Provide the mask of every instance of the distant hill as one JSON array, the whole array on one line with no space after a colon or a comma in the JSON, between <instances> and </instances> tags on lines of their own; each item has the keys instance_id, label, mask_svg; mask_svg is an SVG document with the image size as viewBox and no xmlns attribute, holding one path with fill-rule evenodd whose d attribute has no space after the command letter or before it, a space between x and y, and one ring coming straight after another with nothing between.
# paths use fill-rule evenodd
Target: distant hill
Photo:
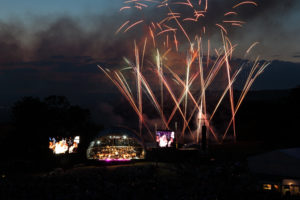
<instances>
[{"instance_id":1,"label":"distant hill","mask_svg":"<svg viewBox=\"0 0 300 200\"><path fill-rule=\"evenodd\" d=\"M252 90L281 90L293 88L299 85L300 85L300 63L295 63L276 60L274 60L271 64L271 65L266 68L264 72L261 76L257 78L256 82L253 85Z\"/></svg>"},{"instance_id":2,"label":"distant hill","mask_svg":"<svg viewBox=\"0 0 300 200\"><path fill-rule=\"evenodd\" d=\"M249 101L260 101L258 100L269 101L276 100L287 97L290 93L290 90L260 90L256 91L249 91L246 97L246 100Z\"/></svg>"}]
</instances>

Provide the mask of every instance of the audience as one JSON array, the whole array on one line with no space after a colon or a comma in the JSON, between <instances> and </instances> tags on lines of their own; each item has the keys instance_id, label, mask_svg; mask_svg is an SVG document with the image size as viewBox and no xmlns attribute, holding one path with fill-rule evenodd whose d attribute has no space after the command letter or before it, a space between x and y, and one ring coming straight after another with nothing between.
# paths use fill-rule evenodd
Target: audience
<instances>
[{"instance_id":1,"label":"audience","mask_svg":"<svg viewBox=\"0 0 300 200\"><path fill-rule=\"evenodd\" d=\"M97 199L128 199L132 200L137 199L201 199L205 200L240 199L275 199L279 197L270 194L266 194L258 191L256 181L247 170L247 167L241 164L231 163L199 165L200 164L160 163L157 164L153 163L137 163L135 164L115 166L81 166L66 170L58 168L49 173L11 178L9 177L3 177L0 182L0 199L16 199L20 200L25 199L62 200Z\"/></svg>"}]
</instances>

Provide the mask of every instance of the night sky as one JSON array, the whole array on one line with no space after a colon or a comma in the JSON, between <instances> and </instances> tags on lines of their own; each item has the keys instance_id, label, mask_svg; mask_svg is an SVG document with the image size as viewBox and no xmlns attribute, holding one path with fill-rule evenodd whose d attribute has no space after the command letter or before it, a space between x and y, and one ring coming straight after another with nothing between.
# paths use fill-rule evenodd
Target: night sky
<instances>
[{"instance_id":1,"label":"night sky","mask_svg":"<svg viewBox=\"0 0 300 200\"><path fill-rule=\"evenodd\" d=\"M108 68L120 65L123 56L130 56L133 52L132 48L135 31L130 31L125 34L114 34L122 23L136 14L131 12L120 13L119 9L123 5L121 0L54 0L50 1L30 0L0 0L0 120L8 119L9 107L23 96L36 96L43 97L51 95L63 95L68 97L72 103L92 106L107 113L112 112L113 106L109 103L114 99L120 97L116 88L106 79L101 71L97 67L98 63ZM252 87L257 90L268 89L288 89L300 85L300 28L299 24L300 18L300 0L257 0L258 8L246 9L241 18L248 23L241 29L232 30L231 37L232 41L239 43L239 48L244 49L250 46L253 42L258 41L259 45L255 47L254 53L260 56L261 60L268 60L273 61L271 65ZM217 5L216 12L231 1L211 0L212 7ZM113 115L107 120L122 121L121 117ZM236 52L236 58L242 58L243 53ZM215 38L215 33L211 33L211 38ZM150 11L146 17L151 15Z\"/></svg>"}]
</instances>

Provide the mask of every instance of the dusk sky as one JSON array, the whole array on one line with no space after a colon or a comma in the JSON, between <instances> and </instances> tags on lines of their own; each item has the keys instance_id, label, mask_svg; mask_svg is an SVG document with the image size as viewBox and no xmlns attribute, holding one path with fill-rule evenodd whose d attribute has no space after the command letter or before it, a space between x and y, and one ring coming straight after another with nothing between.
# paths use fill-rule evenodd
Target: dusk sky
<instances>
[{"instance_id":1,"label":"dusk sky","mask_svg":"<svg viewBox=\"0 0 300 200\"><path fill-rule=\"evenodd\" d=\"M124 5L122 0L54 0L50 1L32 0L0 0L0 110L5 109L22 96L32 96L65 95L77 103L92 101L93 102L107 102L112 98L110 93L118 93L117 89L107 80L97 67L97 63L107 67L119 65L122 57L132 54L132 46L136 30L131 30L124 34L115 35L115 31L129 18L136 14L129 11L120 13L119 9ZM234 28L230 37L233 42L239 44L234 58L242 58L246 49L255 42L260 42L253 50L254 55L259 55L262 60L273 60L272 64L254 85L253 89L288 89L300 85L300 24L300 0L257 0L258 7L251 6L242 14L241 19L247 22L243 28ZM209 0L213 11L213 6L217 5L216 13L225 5L234 5L233 1ZM211 33L212 43L216 37L215 33ZM148 12L145 17L155 13Z\"/></svg>"},{"instance_id":2,"label":"dusk sky","mask_svg":"<svg viewBox=\"0 0 300 200\"><path fill-rule=\"evenodd\" d=\"M10 0L12 1L1 0L1 18L3 19L11 17L17 17L15 16L21 17L30 15L34 14L39 15L47 15L52 14L59 15L63 14L78 15L89 13L97 14L101 14L111 12L115 12L119 9L122 4L122 0L113 0L109 1L99 0L72 0L74 1L68 0L62 1L58 0L48 1L30 0L26 1L18 0Z\"/></svg>"},{"instance_id":3,"label":"dusk sky","mask_svg":"<svg viewBox=\"0 0 300 200\"><path fill-rule=\"evenodd\" d=\"M57 20L64 17L72 18L77 23L86 31L95 29L97 25L101 25L101 21L110 20L112 29L117 28L127 19L125 15L118 10L124 5L122 0L114 0L110 1L98 0L85 0L61 1L57 0L49 1L29 0L25 1L19 0L14 0L8 1L4 0L0 0L1 6L0 11L0 17L2 29L2 33L11 27L3 27L4 25L16 26L26 32L22 33L29 37L19 36L23 43L28 43L28 39L34 39L34 32L50 26ZM257 0L258 6L250 12L246 12L243 17L247 23L244 27L235 34L233 38L240 44L248 45L256 41L261 43L256 53L265 59L272 60L276 59L288 61L299 62L300 58L300 49L297 44L300 42L299 32L300 26L299 27L300 16L299 12L300 8L300 2L295 0ZM218 2L218 6L223 5L225 1L217 0L213 0L210 2ZM225 2L233 4L230 0ZM211 10L215 9L212 6Z\"/></svg>"}]
</instances>

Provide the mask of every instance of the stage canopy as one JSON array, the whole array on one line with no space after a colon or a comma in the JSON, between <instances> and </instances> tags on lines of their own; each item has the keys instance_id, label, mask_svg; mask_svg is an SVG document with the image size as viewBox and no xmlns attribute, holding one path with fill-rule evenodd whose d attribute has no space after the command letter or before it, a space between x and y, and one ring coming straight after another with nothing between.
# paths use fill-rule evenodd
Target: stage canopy
<instances>
[{"instance_id":1,"label":"stage canopy","mask_svg":"<svg viewBox=\"0 0 300 200\"><path fill-rule=\"evenodd\" d=\"M87 150L87 158L93 160L116 161L128 161L134 159L145 159L145 149L143 144L139 137L132 131L128 129L124 128L110 128L100 132L94 140L90 144Z\"/></svg>"},{"instance_id":2,"label":"stage canopy","mask_svg":"<svg viewBox=\"0 0 300 200\"><path fill-rule=\"evenodd\" d=\"M248 164L251 171L255 173L260 174L270 175L284 177L296 178L300 178L300 148L293 148L289 149L284 149L273 151L259 155L248 158Z\"/></svg>"}]
</instances>

